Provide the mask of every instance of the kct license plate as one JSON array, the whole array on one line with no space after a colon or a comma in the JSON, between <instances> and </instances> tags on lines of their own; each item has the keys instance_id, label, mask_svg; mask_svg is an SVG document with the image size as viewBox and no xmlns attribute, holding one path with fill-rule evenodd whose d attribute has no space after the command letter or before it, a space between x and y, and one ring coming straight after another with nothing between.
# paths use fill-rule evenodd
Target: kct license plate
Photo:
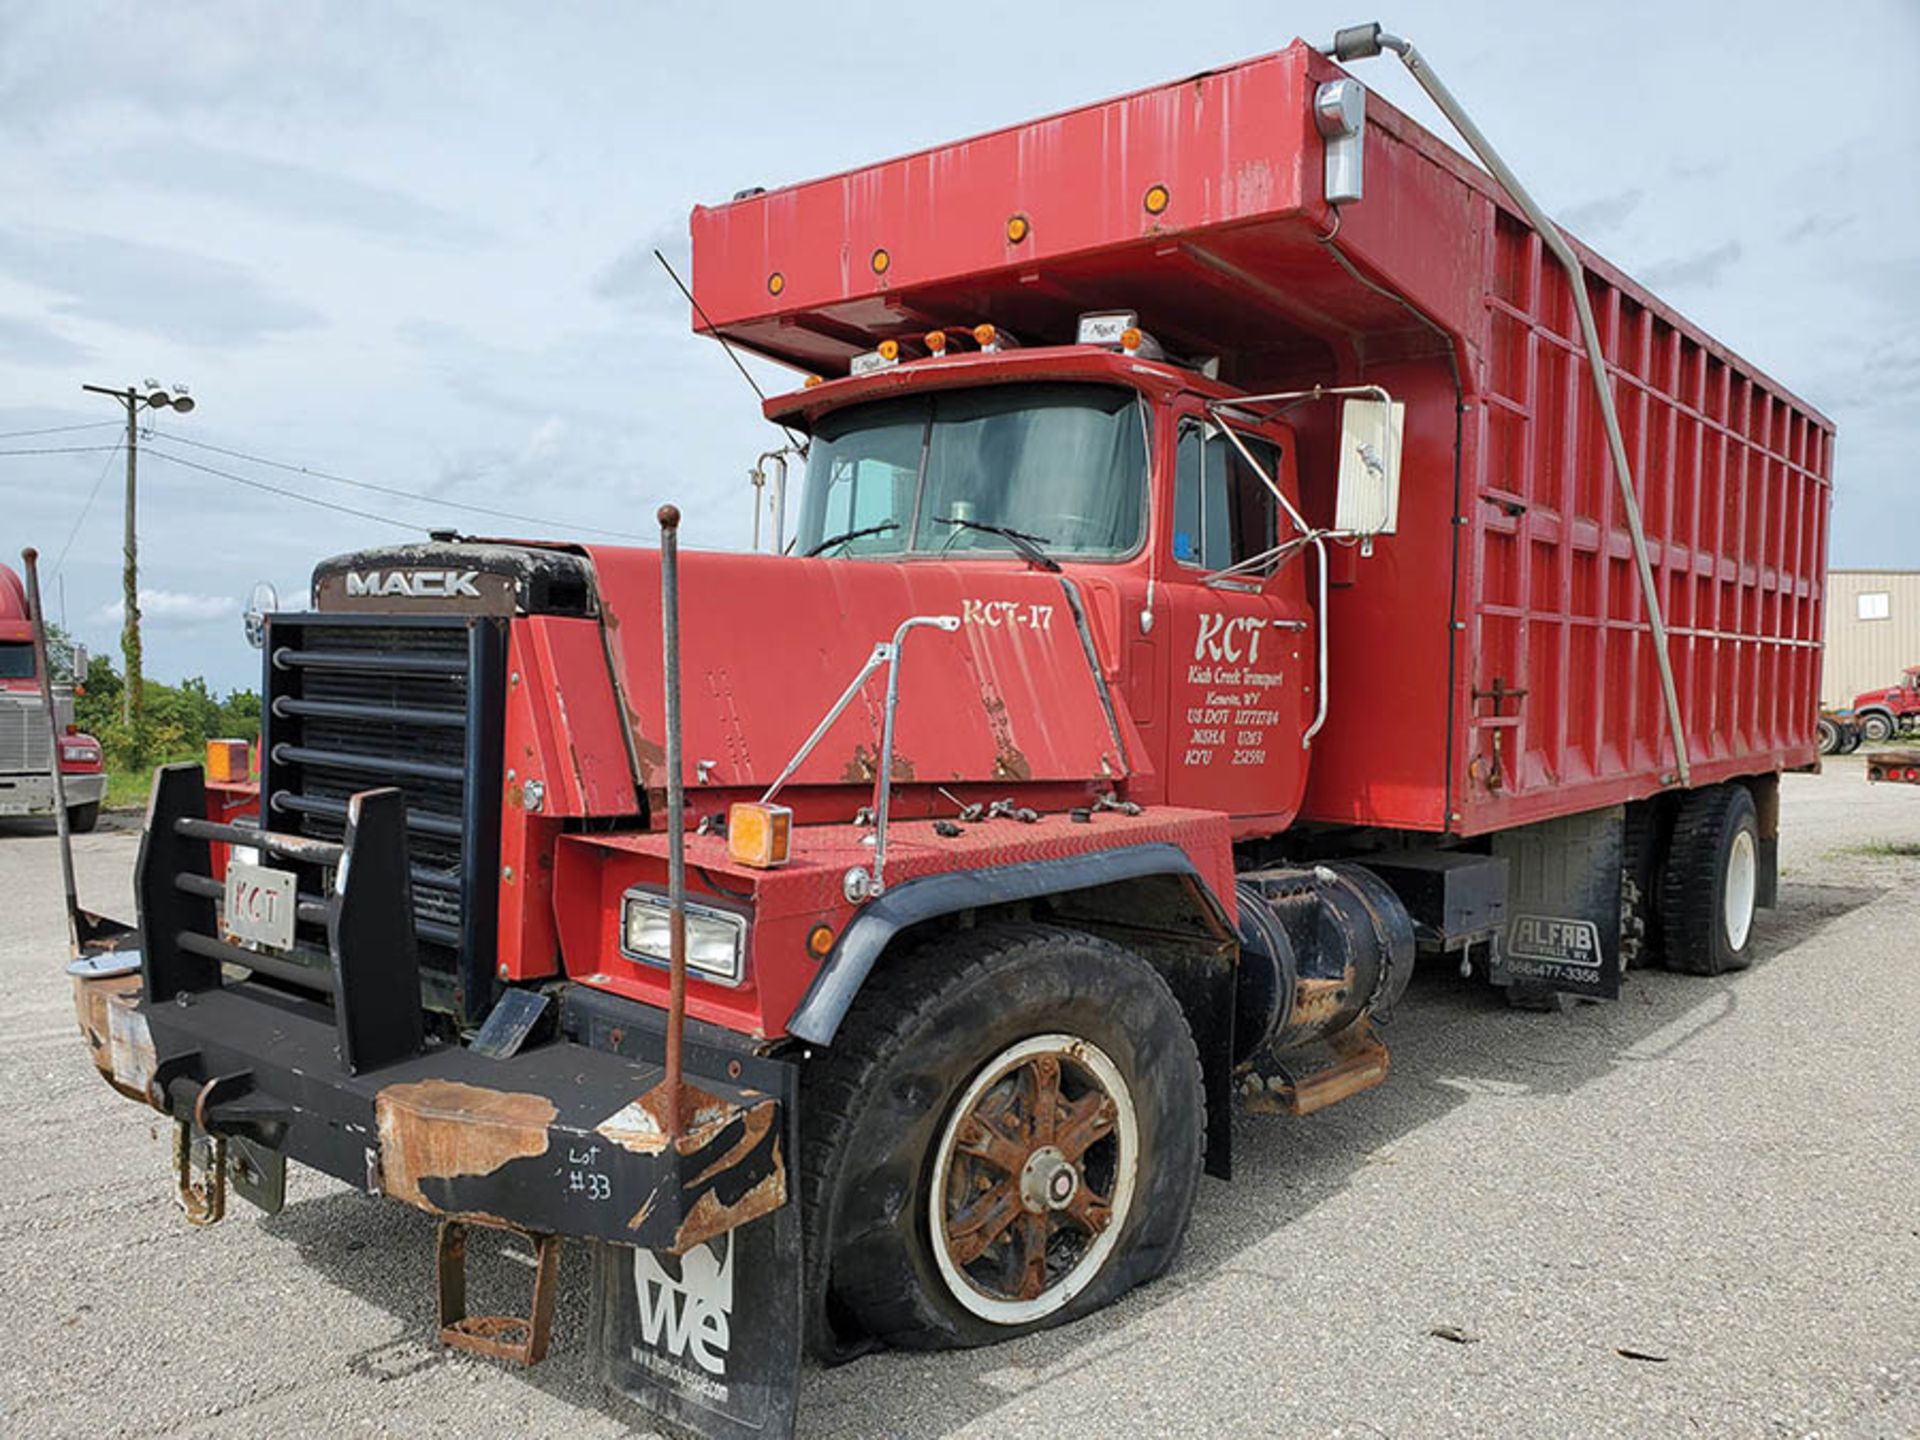
<instances>
[{"instance_id":1,"label":"kct license plate","mask_svg":"<svg viewBox=\"0 0 1920 1440\"><path fill-rule=\"evenodd\" d=\"M296 905L295 875L291 872L230 860L225 877L225 927L235 939L253 942L284 951L293 946Z\"/></svg>"}]
</instances>

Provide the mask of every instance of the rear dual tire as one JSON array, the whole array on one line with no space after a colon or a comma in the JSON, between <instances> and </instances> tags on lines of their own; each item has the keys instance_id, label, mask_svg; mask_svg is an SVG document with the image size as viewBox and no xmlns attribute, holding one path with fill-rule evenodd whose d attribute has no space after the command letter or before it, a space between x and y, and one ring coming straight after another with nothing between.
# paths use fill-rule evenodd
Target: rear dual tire
<instances>
[{"instance_id":1,"label":"rear dual tire","mask_svg":"<svg viewBox=\"0 0 1920 1440\"><path fill-rule=\"evenodd\" d=\"M1700 975L1714 975L1745 969L1751 963L1754 922L1760 886L1761 852L1757 809L1749 789L1739 783L1726 783L1687 793L1680 802L1661 880L1660 912L1664 962L1669 970Z\"/></svg>"}]
</instances>

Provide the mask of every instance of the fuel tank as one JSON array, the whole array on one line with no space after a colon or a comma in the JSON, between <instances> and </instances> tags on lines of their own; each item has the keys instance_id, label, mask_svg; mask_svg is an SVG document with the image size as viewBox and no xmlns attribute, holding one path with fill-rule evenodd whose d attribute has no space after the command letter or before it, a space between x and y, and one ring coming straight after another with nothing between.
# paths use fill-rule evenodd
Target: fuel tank
<instances>
[{"instance_id":1,"label":"fuel tank","mask_svg":"<svg viewBox=\"0 0 1920 1440\"><path fill-rule=\"evenodd\" d=\"M1414 926L1403 904L1383 880L1360 864L1336 863L1245 872L1237 879L1241 957L1236 1004L1235 1041L1236 1063L1295 1050L1335 1037L1363 1018L1383 1017L1404 992L1412 973L1415 950Z\"/></svg>"}]
</instances>

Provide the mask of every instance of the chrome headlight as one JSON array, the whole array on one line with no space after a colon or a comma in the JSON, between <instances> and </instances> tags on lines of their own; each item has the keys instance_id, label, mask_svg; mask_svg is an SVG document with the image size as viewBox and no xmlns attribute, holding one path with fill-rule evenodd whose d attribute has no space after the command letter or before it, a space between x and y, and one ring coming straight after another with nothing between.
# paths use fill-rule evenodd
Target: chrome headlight
<instances>
[{"instance_id":1,"label":"chrome headlight","mask_svg":"<svg viewBox=\"0 0 1920 1440\"><path fill-rule=\"evenodd\" d=\"M688 969L725 984L737 985L742 977L747 920L744 915L688 901L686 908L686 954ZM670 963L670 913L667 896L657 892L635 889L623 895L622 951L627 957L665 965Z\"/></svg>"}]
</instances>

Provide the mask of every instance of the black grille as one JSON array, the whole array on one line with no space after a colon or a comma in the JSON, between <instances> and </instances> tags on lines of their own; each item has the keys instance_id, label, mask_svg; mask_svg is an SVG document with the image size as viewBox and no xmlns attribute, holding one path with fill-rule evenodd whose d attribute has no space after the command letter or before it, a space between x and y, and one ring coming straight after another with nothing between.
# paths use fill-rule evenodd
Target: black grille
<instances>
[{"instance_id":1,"label":"black grille","mask_svg":"<svg viewBox=\"0 0 1920 1440\"><path fill-rule=\"evenodd\" d=\"M425 1004L470 1025L483 1016L492 998L496 921L500 731L503 712L504 621L468 616L372 617L356 615L273 616L267 639L262 774L263 826L336 841L343 837L346 800L358 791L395 785L406 797L416 932Z\"/></svg>"}]
</instances>

